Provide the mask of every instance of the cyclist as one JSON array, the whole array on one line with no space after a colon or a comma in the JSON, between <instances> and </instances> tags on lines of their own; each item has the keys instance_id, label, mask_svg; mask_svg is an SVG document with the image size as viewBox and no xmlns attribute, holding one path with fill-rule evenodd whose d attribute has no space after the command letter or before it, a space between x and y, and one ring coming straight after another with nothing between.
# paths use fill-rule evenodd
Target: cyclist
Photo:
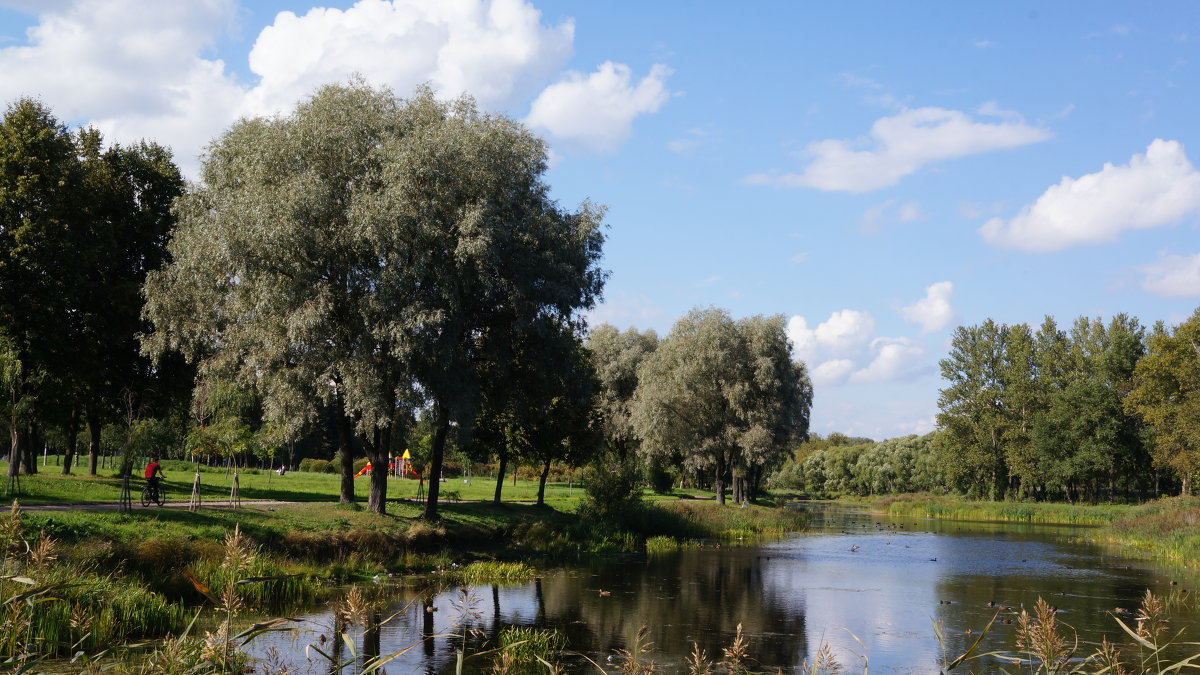
<instances>
[{"instance_id":1,"label":"cyclist","mask_svg":"<svg viewBox=\"0 0 1200 675\"><path fill-rule=\"evenodd\" d=\"M147 483L147 487L152 490L154 495L159 495L160 476L162 476L162 470L157 456L152 458L151 462L146 465L144 475Z\"/></svg>"}]
</instances>

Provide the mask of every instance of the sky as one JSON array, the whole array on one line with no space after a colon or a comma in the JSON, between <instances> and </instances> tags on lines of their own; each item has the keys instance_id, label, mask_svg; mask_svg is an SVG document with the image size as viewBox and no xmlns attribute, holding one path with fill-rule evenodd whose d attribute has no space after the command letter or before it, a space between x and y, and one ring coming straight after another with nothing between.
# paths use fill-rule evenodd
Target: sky
<instances>
[{"instance_id":1,"label":"sky","mask_svg":"<svg viewBox=\"0 0 1200 675\"><path fill-rule=\"evenodd\" d=\"M196 178L205 145L240 117L285 114L320 85L358 75L403 97L425 82L445 99L469 93L484 108L522 121L550 143L552 196L569 209L587 200L606 205L605 294L589 321L667 333L692 308L721 307L734 316L784 315L796 358L806 361L815 385L812 429L881 439L934 429L941 381L937 362L946 356L954 327L986 321L1039 324L1048 314L1067 327L1078 316L1134 315L1145 325L1180 323L1200 304L1200 124L1200 3L1032 2L759 2L737 6L689 1L362 0L318 3L283 0L0 0L0 102L36 96L70 125L92 124L118 143L147 138L171 147L185 175Z\"/></svg>"}]
</instances>

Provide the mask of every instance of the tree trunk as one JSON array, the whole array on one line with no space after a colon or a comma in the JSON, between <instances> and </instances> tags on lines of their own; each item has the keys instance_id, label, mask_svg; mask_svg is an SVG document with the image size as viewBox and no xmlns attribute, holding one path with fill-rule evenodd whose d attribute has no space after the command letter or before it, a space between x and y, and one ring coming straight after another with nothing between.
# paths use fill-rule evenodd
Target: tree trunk
<instances>
[{"instance_id":1,"label":"tree trunk","mask_svg":"<svg viewBox=\"0 0 1200 675\"><path fill-rule=\"evenodd\" d=\"M76 451L78 433L79 431L79 410L77 405L73 405L68 419L66 445L61 471L61 475L70 475L73 462Z\"/></svg>"},{"instance_id":2,"label":"tree trunk","mask_svg":"<svg viewBox=\"0 0 1200 675\"><path fill-rule=\"evenodd\" d=\"M496 485L494 494L493 503L497 505L501 504L501 494L507 467L508 453L507 445L503 445L497 454L498 458L498 473L496 481Z\"/></svg>"},{"instance_id":3,"label":"tree trunk","mask_svg":"<svg viewBox=\"0 0 1200 675\"><path fill-rule=\"evenodd\" d=\"M35 475L37 471L36 447L39 445L38 440L40 435L36 425L31 425L25 429L27 435L24 445L24 450L21 455L22 470L27 475Z\"/></svg>"},{"instance_id":4,"label":"tree trunk","mask_svg":"<svg viewBox=\"0 0 1200 675\"><path fill-rule=\"evenodd\" d=\"M435 405L435 431L431 451L429 474L429 483L426 508L422 517L426 520L436 520L438 516L438 498L445 444L449 428L449 419L443 406L439 403Z\"/></svg>"},{"instance_id":5,"label":"tree trunk","mask_svg":"<svg viewBox=\"0 0 1200 675\"><path fill-rule=\"evenodd\" d=\"M7 474L9 478L13 478L19 474L20 459L20 455L23 451L22 446L22 434L18 425L15 420L11 429L11 441Z\"/></svg>"},{"instance_id":6,"label":"tree trunk","mask_svg":"<svg viewBox=\"0 0 1200 675\"><path fill-rule=\"evenodd\" d=\"M368 498L368 510L381 515L386 515L386 499L391 429L391 426L375 430L375 439L370 451L369 459L372 465L370 477L370 488Z\"/></svg>"},{"instance_id":7,"label":"tree trunk","mask_svg":"<svg viewBox=\"0 0 1200 675\"><path fill-rule=\"evenodd\" d=\"M87 412L87 421L89 433L89 459L88 476L96 476L97 472L101 441L101 425L99 417L94 409Z\"/></svg>"},{"instance_id":8,"label":"tree trunk","mask_svg":"<svg viewBox=\"0 0 1200 675\"><path fill-rule=\"evenodd\" d=\"M541 473L537 497L536 506L540 507L545 506L544 496L545 494L545 488L551 466L551 459L546 459Z\"/></svg>"},{"instance_id":9,"label":"tree trunk","mask_svg":"<svg viewBox=\"0 0 1200 675\"><path fill-rule=\"evenodd\" d=\"M350 503L355 501L354 487L353 452L353 435L352 422L348 416L343 413L343 408L339 403L337 411L338 419L338 443L340 458L340 503Z\"/></svg>"},{"instance_id":10,"label":"tree trunk","mask_svg":"<svg viewBox=\"0 0 1200 675\"><path fill-rule=\"evenodd\" d=\"M726 469L724 460L719 458L716 464L714 483L714 491L716 495L716 500L719 505L726 505L725 495L726 483Z\"/></svg>"}]
</instances>

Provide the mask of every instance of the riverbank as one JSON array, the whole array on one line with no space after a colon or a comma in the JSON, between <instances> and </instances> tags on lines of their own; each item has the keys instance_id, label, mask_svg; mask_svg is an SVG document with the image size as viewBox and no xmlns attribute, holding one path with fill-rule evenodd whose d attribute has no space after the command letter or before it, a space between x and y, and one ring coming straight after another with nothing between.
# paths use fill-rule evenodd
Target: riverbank
<instances>
[{"instance_id":1,"label":"riverbank","mask_svg":"<svg viewBox=\"0 0 1200 675\"><path fill-rule=\"evenodd\" d=\"M977 502L954 497L912 494L885 497L866 504L872 512L883 514L947 519L1085 525L1099 526L1086 532L1087 539L1133 549L1143 555L1190 565L1200 564L1200 497L1176 497L1164 498L1140 505L1083 505L1011 502Z\"/></svg>"},{"instance_id":2,"label":"riverbank","mask_svg":"<svg viewBox=\"0 0 1200 675\"><path fill-rule=\"evenodd\" d=\"M7 599L30 593L46 602L7 604L21 610L10 614L0 630L0 659L18 654L30 644L42 655L97 651L108 645L182 632L194 607L236 604L242 610L275 612L325 599L349 583L399 577L435 584L454 583L470 561L536 560L548 565L597 554L645 551L649 539L654 550L669 549L697 539L723 540L778 535L804 529L807 516L792 510L754 504L743 508L690 498L648 502L618 523L593 521L577 512L582 495L564 507L509 503L442 503L439 522L421 521L422 503L390 502L385 517L366 511L361 505L315 502L263 505L246 502L239 508L203 508L195 513L181 508L135 508L131 514L92 510L10 511L0 526L0 591ZM489 567L511 574L510 566Z\"/></svg>"}]
</instances>

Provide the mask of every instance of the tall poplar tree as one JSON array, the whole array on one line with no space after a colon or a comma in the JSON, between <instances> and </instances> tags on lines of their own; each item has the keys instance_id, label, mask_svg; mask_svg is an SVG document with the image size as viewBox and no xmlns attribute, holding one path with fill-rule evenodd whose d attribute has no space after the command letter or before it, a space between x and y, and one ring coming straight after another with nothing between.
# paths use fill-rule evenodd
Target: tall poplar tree
<instances>
[{"instance_id":1,"label":"tall poplar tree","mask_svg":"<svg viewBox=\"0 0 1200 675\"><path fill-rule=\"evenodd\" d=\"M1195 477L1200 470L1200 308L1188 319L1170 331L1158 330L1152 332L1146 355L1137 362L1132 379L1133 386L1124 402L1126 409L1140 416L1148 426L1154 440L1152 455L1155 465L1171 469L1181 482L1183 495L1192 494Z\"/></svg>"}]
</instances>

